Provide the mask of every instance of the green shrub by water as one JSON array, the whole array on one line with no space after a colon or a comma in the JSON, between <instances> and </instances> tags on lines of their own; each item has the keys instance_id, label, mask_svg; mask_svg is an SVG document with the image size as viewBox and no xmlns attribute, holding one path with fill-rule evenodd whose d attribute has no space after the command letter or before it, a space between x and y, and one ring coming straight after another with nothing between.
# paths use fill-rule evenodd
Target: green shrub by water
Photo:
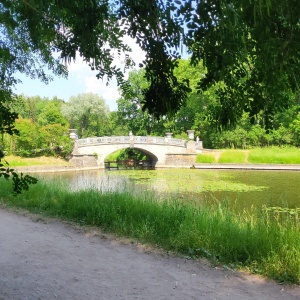
<instances>
[{"instance_id":1,"label":"green shrub by water","mask_svg":"<svg viewBox=\"0 0 300 300\"><path fill-rule=\"evenodd\" d=\"M197 206L183 203L175 199L163 201L155 198L150 192L137 194L128 189L123 192L100 192L96 190L89 190L72 192L51 183L39 183L17 197L10 196L11 185L7 181L1 180L0 201L7 205L24 208L33 212L75 221L81 224L98 226L104 230L120 235L137 239L142 242L148 243L191 256L205 256L215 263L219 262L233 266L240 266L281 281L300 283L300 228L298 210L291 211L278 209L274 211L266 209L238 212L224 204L215 202Z\"/></svg>"}]
</instances>

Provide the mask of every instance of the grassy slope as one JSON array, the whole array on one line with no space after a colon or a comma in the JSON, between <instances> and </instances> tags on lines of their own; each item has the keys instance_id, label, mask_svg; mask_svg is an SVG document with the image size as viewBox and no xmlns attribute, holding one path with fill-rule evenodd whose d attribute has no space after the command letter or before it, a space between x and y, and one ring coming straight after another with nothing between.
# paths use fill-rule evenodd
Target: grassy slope
<instances>
[{"instance_id":1,"label":"grassy slope","mask_svg":"<svg viewBox=\"0 0 300 300\"><path fill-rule=\"evenodd\" d=\"M219 150L222 152L213 152L209 153L205 152L197 156L197 163L237 163L242 164L247 163L258 164L262 163L269 164L300 164L300 148L283 148L273 147L271 148L259 148L248 150Z\"/></svg>"},{"instance_id":2,"label":"grassy slope","mask_svg":"<svg viewBox=\"0 0 300 300\"><path fill-rule=\"evenodd\" d=\"M39 213L74 221L80 224L99 226L104 230L115 234L133 238L143 242L158 246L190 256L205 256L215 263L219 262L232 266L245 268L268 276L281 281L300 283L300 227L298 210L290 211L269 211L265 209L239 212L230 209L224 204L217 203L198 206L184 203L176 199L162 201L156 200L150 192L143 194L134 194L132 190L125 190L121 192L102 192L91 190L72 192L57 184L41 183L31 187L29 191L17 197L10 196L10 187L7 181L1 180L0 203L27 209L35 213Z\"/></svg>"},{"instance_id":3,"label":"grassy slope","mask_svg":"<svg viewBox=\"0 0 300 300\"><path fill-rule=\"evenodd\" d=\"M9 164L10 167L21 166L47 166L51 165L51 166L55 165L62 166L66 166L70 165L69 162L63 159L50 156L46 156L30 158L26 158L17 156L11 156L13 155L9 156L6 156L5 159Z\"/></svg>"}]
</instances>

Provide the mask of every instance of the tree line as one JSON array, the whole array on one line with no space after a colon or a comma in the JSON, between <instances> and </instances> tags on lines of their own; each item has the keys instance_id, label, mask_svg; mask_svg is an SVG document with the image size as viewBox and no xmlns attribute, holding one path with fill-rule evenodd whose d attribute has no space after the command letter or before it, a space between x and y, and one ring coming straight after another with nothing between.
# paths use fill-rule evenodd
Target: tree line
<instances>
[{"instance_id":1,"label":"tree line","mask_svg":"<svg viewBox=\"0 0 300 300\"><path fill-rule=\"evenodd\" d=\"M195 129L195 136L199 136L203 143L205 148L239 148L244 149L253 147L280 146L300 146L300 105L298 96L290 93L290 108L280 113L275 114L271 130L266 129L263 116L252 125L248 112L242 112L242 116L234 128L219 128L212 116L220 104L220 100L214 86L204 92L198 93L197 84L199 77L204 76L206 71L202 64L193 67L188 60L180 60L179 64L175 71L178 78L184 77L189 79L191 91L186 102L173 117L166 115L159 119L141 108L145 96L141 91L149 85L143 68L131 71L127 81L127 92L121 91L121 96L117 101L117 111L110 111L102 97L92 93L80 94L72 97L66 102L56 97L52 99L42 98L38 96L34 97L19 96L14 108L19 114L14 126L19 131L19 135L4 134L3 142L8 153L24 156L53 155L67 157L72 150L73 144L69 137L68 129L72 128L77 129L78 138L96 136L127 135L131 131L136 135L149 135L164 136L166 132L172 132L174 137L181 138L187 138L186 130Z\"/></svg>"}]
</instances>

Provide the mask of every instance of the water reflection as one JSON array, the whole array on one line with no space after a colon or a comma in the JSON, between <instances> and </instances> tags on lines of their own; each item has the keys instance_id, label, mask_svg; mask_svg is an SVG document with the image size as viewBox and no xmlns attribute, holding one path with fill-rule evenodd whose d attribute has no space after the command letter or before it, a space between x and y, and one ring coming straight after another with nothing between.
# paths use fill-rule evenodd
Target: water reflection
<instances>
[{"instance_id":1,"label":"water reflection","mask_svg":"<svg viewBox=\"0 0 300 300\"><path fill-rule=\"evenodd\" d=\"M92 171L85 171L67 172L45 173L39 174L39 179L50 181L54 181L59 184L66 186L73 191L83 190L88 189L94 189L105 192L112 191L117 191L123 189L131 184L129 177L121 177L116 174L112 172L107 173L103 170L94 170Z\"/></svg>"},{"instance_id":2,"label":"water reflection","mask_svg":"<svg viewBox=\"0 0 300 300\"><path fill-rule=\"evenodd\" d=\"M106 171L102 170L47 174L41 174L40 176L66 185L73 190L77 190L91 188L101 191L136 190L154 190L162 197L175 197L187 201L200 202L209 199L215 199L219 201L228 201L236 204L241 207L260 206L264 204L268 206L287 206L291 208L300 207L300 173L293 171L278 171L226 170L207 170L171 169L173 170L135 171Z\"/></svg>"}]
</instances>

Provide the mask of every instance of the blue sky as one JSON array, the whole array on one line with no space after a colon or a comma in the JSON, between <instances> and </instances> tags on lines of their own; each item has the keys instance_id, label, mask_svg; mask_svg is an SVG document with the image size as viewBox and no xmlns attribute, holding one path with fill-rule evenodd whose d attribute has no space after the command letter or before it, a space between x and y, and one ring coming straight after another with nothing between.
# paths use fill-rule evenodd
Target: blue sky
<instances>
[{"instance_id":1,"label":"blue sky","mask_svg":"<svg viewBox=\"0 0 300 300\"><path fill-rule=\"evenodd\" d=\"M22 84L17 84L15 91L18 94L23 94L27 96L38 96L51 98L55 96L66 101L68 101L71 96L75 96L80 93L92 92L97 94L105 99L107 105L109 106L110 110L116 110L117 108L116 100L120 97L117 85L116 80L111 80L108 86L106 84L106 80L96 80L96 72L91 71L87 65L83 63L81 59L77 59L76 63L72 63L68 68L69 72L68 79L54 77L54 80L47 85L37 80L33 80L22 75L20 77ZM132 56L137 64L141 62L144 58L144 54L138 46L129 38L125 38L125 41L132 47ZM122 67L122 59L115 59L115 64L120 67Z\"/></svg>"}]
</instances>

